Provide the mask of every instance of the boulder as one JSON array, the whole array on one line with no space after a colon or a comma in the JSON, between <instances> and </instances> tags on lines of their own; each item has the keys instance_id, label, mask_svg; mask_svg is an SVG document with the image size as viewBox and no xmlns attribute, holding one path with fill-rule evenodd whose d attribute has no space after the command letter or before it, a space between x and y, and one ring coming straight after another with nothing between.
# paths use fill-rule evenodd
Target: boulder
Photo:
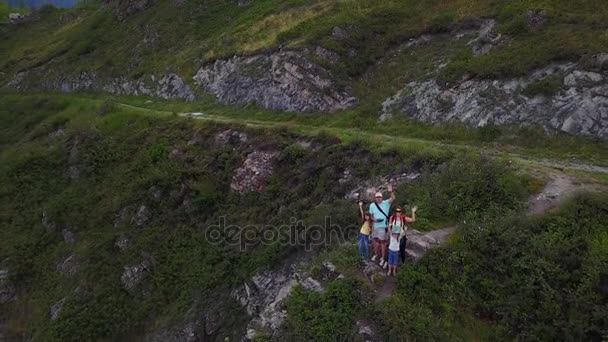
<instances>
[{"instance_id":1,"label":"boulder","mask_svg":"<svg viewBox=\"0 0 608 342\"><path fill-rule=\"evenodd\" d=\"M356 102L349 90L341 88L333 82L330 73L325 69L308 61L301 53L293 51L282 51L267 55L258 55L247 57L236 56L227 60L217 60L212 64L201 67L194 77L195 82L205 91L215 96L221 104L238 105L252 103L267 109L295 112L334 112L352 107Z\"/></svg>"},{"instance_id":2,"label":"boulder","mask_svg":"<svg viewBox=\"0 0 608 342\"><path fill-rule=\"evenodd\" d=\"M537 28L543 25L544 25L548 18L548 13L546 10L540 9L536 9L538 10L528 10L527 13L527 25L533 28Z\"/></svg>"},{"instance_id":3,"label":"boulder","mask_svg":"<svg viewBox=\"0 0 608 342\"><path fill-rule=\"evenodd\" d=\"M567 75L564 79L564 85L570 87L575 87L580 86L582 87L587 86L591 86L598 83L603 81L604 77L600 74L595 72L582 71L578 70L574 70L573 72Z\"/></svg>"},{"instance_id":4,"label":"boulder","mask_svg":"<svg viewBox=\"0 0 608 342\"><path fill-rule=\"evenodd\" d=\"M27 21L27 16L21 13L9 13L8 16L8 23L14 25L21 24Z\"/></svg>"},{"instance_id":5,"label":"boulder","mask_svg":"<svg viewBox=\"0 0 608 342\"><path fill-rule=\"evenodd\" d=\"M151 218L152 214L150 210L147 206L142 204L143 205L140 205L135 214L131 220L131 222L135 223L135 225L140 227L147 223Z\"/></svg>"},{"instance_id":6,"label":"boulder","mask_svg":"<svg viewBox=\"0 0 608 342\"><path fill-rule=\"evenodd\" d=\"M80 266L78 261L74 254L71 254L68 256L56 265L56 267L57 271L67 276L72 276L76 273L78 272Z\"/></svg>"},{"instance_id":7,"label":"boulder","mask_svg":"<svg viewBox=\"0 0 608 342\"><path fill-rule=\"evenodd\" d=\"M62 230L62 233L63 239L66 243L73 244L76 242L75 237L75 235L68 229L66 228Z\"/></svg>"},{"instance_id":8,"label":"boulder","mask_svg":"<svg viewBox=\"0 0 608 342\"><path fill-rule=\"evenodd\" d=\"M255 151L250 153L240 167L235 172L230 186L232 190L241 193L253 191L263 192L266 180L273 174L273 162L278 153L273 151Z\"/></svg>"},{"instance_id":9,"label":"boulder","mask_svg":"<svg viewBox=\"0 0 608 342\"><path fill-rule=\"evenodd\" d=\"M64 305L67 299L65 297L53 305L50 309L50 316L52 321L54 321L58 319Z\"/></svg>"},{"instance_id":10,"label":"boulder","mask_svg":"<svg viewBox=\"0 0 608 342\"><path fill-rule=\"evenodd\" d=\"M498 33L494 30L496 23L494 19L484 20L481 25L478 36L467 44L472 46L473 53L477 56L481 55L485 55L489 53L491 49L500 44L502 40L502 35Z\"/></svg>"},{"instance_id":11,"label":"boulder","mask_svg":"<svg viewBox=\"0 0 608 342\"><path fill-rule=\"evenodd\" d=\"M118 247L121 252L123 252L127 250L130 247L131 243L129 239L124 235L121 235L116 239L115 246Z\"/></svg>"},{"instance_id":12,"label":"boulder","mask_svg":"<svg viewBox=\"0 0 608 342\"><path fill-rule=\"evenodd\" d=\"M151 269L152 263L151 258L147 258L133 265L129 266L124 266L124 270L121 276L121 282L124 289L131 291L135 289L143 280Z\"/></svg>"},{"instance_id":13,"label":"boulder","mask_svg":"<svg viewBox=\"0 0 608 342\"><path fill-rule=\"evenodd\" d=\"M409 257L416 260L423 256L427 251L448 241L449 237L457 230L454 226L425 233L412 229L410 229L406 232L407 240L406 252Z\"/></svg>"}]
</instances>

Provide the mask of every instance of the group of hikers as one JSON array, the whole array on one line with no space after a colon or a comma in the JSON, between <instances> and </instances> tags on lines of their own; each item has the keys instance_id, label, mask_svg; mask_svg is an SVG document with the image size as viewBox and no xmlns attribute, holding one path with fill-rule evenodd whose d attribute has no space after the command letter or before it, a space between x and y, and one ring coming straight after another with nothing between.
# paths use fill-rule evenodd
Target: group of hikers
<instances>
[{"instance_id":1,"label":"group of hikers","mask_svg":"<svg viewBox=\"0 0 608 342\"><path fill-rule=\"evenodd\" d=\"M367 260L369 256L370 235L372 240L373 251L372 262L379 260L379 266L384 269L388 269L387 276L396 275L396 271L400 261L405 262L406 254L405 250L407 241L406 237L407 223L415 222L417 207L412 208L410 217L406 216L403 212L401 207L397 206L394 213L389 217L391 206L395 200L395 194L390 183L387 188L390 195L390 199L384 199L382 192L377 192L373 202L369 204L369 210L365 211L363 202L359 200L359 211L363 222L359 236L359 255Z\"/></svg>"}]
</instances>

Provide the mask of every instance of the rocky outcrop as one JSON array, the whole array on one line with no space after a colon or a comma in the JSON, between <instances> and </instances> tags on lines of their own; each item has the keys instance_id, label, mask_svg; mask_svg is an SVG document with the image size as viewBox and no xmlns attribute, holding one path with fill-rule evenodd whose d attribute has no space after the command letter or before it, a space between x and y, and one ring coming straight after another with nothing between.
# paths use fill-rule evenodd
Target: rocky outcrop
<instances>
[{"instance_id":1,"label":"rocky outcrop","mask_svg":"<svg viewBox=\"0 0 608 342\"><path fill-rule=\"evenodd\" d=\"M64 305L67 299L68 298L62 298L62 299L53 305L50 309L50 314L51 320L55 321L56 320L58 319Z\"/></svg>"},{"instance_id":2,"label":"rocky outcrop","mask_svg":"<svg viewBox=\"0 0 608 342\"><path fill-rule=\"evenodd\" d=\"M215 95L221 104L238 105L252 103L267 109L296 112L332 112L348 108L355 104L356 100L347 89L340 89L332 80L331 76L327 70L308 61L302 54L292 51L285 51L267 55L259 55L248 57L236 56L227 60L218 60L214 63L200 68L194 78L195 82L207 92Z\"/></svg>"},{"instance_id":3,"label":"rocky outcrop","mask_svg":"<svg viewBox=\"0 0 608 342\"><path fill-rule=\"evenodd\" d=\"M8 23L14 25L21 24L27 21L27 17L25 14L19 13L9 13L8 16Z\"/></svg>"},{"instance_id":4,"label":"rocky outcrop","mask_svg":"<svg viewBox=\"0 0 608 342\"><path fill-rule=\"evenodd\" d=\"M410 228L406 233L407 240L406 253L411 259L416 260L423 256L430 249L445 243L451 235L456 231L456 227L451 227L447 228L441 229L425 233Z\"/></svg>"},{"instance_id":5,"label":"rocky outcrop","mask_svg":"<svg viewBox=\"0 0 608 342\"><path fill-rule=\"evenodd\" d=\"M299 285L306 290L320 292L324 290L323 284L303 271L299 270L297 264L293 264L285 270L269 271L264 271L255 275L241 286L232 292L232 297L245 308L252 319L247 327L247 332L245 337L249 340L254 340L257 335L261 333L272 335L279 329L286 318L285 301L289 296L294 288ZM326 262L323 266L322 274L325 274L324 280L333 280L341 277L333 264Z\"/></svg>"},{"instance_id":6,"label":"rocky outcrop","mask_svg":"<svg viewBox=\"0 0 608 342\"><path fill-rule=\"evenodd\" d=\"M467 80L451 88L444 88L434 80L430 80L410 83L398 93L384 101L381 120L391 117L394 112L400 113L409 118L432 123L451 121L458 121L475 126L480 127L490 124L497 125L519 124L528 125L538 125L551 130L557 130L576 135L586 135L608 140L608 84L605 73L579 70L577 64L568 63L552 65L537 71L528 76L503 80ZM527 90L531 87L547 81L548 77L559 81L537 94L530 94ZM551 91L555 93L546 94Z\"/></svg>"},{"instance_id":7,"label":"rocky outcrop","mask_svg":"<svg viewBox=\"0 0 608 342\"><path fill-rule=\"evenodd\" d=\"M415 171L405 172L390 176L386 176L371 180L359 182L358 185L346 194L345 198L351 200L365 200L372 201L376 192L385 192L387 189L389 184L391 184L395 187L401 184L411 182L418 178L421 174ZM350 181L352 177L350 170L345 170L342 177L337 181L340 183L346 183Z\"/></svg>"},{"instance_id":8,"label":"rocky outcrop","mask_svg":"<svg viewBox=\"0 0 608 342\"><path fill-rule=\"evenodd\" d=\"M133 223L137 226L140 227L147 223L151 218L152 214L150 210L147 206L142 204L138 207L137 211L133 217L131 221Z\"/></svg>"},{"instance_id":9,"label":"rocky outcrop","mask_svg":"<svg viewBox=\"0 0 608 342\"><path fill-rule=\"evenodd\" d=\"M18 73L12 80L5 85L6 88L10 88L28 90L57 90L65 92L86 91L106 92L115 94L126 95L140 95L156 97L167 99L181 99L191 101L195 100L195 95L191 89L178 75L171 73L159 77L152 75L143 77L139 79L135 80L124 77L110 78L99 77L95 72L82 72L76 75L61 75L54 77L40 77L39 70L34 71L26 71Z\"/></svg>"},{"instance_id":10,"label":"rocky outcrop","mask_svg":"<svg viewBox=\"0 0 608 342\"><path fill-rule=\"evenodd\" d=\"M126 20L124 19L139 12L151 5L154 2L151 0L103 0L107 5L113 7L116 17L120 21Z\"/></svg>"},{"instance_id":11,"label":"rocky outcrop","mask_svg":"<svg viewBox=\"0 0 608 342\"><path fill-rule=\"evenodd\" d=\"M75 255L73 254L68 255L63 261L59 262L56 266L57 271L61 273L66 276L72 276L77 273L80 267L80 265Z\"/></svg>"},{"instance_id":12,"label":"rocky outcrop","mask_svg":"<svg viewBox=\"0 0 608 342\"><path fill-rule=\"evenodd\" d=\"M121 282L124 289L131 291L135 289L143 280L152 267L152 261L150 258L146 258L139 263L129 266L125 266L123 274L121 276Z\"/></svg>"},{"instance_id":13,"label":"rocky outcrop","mask_svg":"<svg viewBox=\"0 0 608 342\"><path fill-rule=\"evenodd\" d=\"M0 304L6 303L14 299L16 295L16 290L14 286L11 282L9 278L9 270L6 268L0 268Z\"/></svg>"},{"instance_id":14,"label":"rocky outcrop","mask_svg":"<svg viewBox=\"0 0 608 342\"><path fill-rule=\"evenodd\" d=\"M263 191L266 181L273 173L273 161L277 155L277 152L261 151L254 151L248 155L244 162L236 171L232 179L231 186L230 184L232 190L238 192Z\"/></svg>"}]
</instances>

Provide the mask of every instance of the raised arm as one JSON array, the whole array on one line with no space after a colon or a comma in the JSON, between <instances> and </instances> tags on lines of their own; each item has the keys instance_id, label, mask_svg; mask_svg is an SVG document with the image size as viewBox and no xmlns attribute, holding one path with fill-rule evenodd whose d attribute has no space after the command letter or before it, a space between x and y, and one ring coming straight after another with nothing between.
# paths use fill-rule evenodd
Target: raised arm
<instances>
[{"instance_id":1,"label":"raised arm","mask_svg":"<svg viewBox=\"0 0 608 342\"><path fill-rule=\"evenodd\" d=\"M413 207L411 213L411 218L406 216L405 217L406 222L415 222L416 220L416 215L417 207Z\"/></svg>"},{"instance_id":2,"label":"raised arm","mask_svg":"<svg viewBox=\"0 0 608 342\"><path fill-rule=\"evenodd\" d=\"M394 193L392 184L388 184L387 189L390 194L389 202L392 204L395 200L395 193Z\"/></svg>"},{"instance_id":3,"label":"raised arm","mask_svg":"<svg viewBox=\"0 0 608 342\"><path fill-rule=\"evenodd\" d=\"M362 221L365 221L365 218L363 208L363 202L361 201L358 202L359 206L360 216Z\"/></svg>"}]
</instances>

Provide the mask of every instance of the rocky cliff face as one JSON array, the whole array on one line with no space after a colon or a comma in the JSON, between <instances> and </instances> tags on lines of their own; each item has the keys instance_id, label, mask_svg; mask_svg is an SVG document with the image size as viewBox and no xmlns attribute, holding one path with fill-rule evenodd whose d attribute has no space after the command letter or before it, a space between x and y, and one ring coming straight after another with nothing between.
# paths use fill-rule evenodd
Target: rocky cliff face
<instances>
[{"instance_id":1,"label":"rocky cliff face","mask_svg":"<svg viewBox=\"0 0 608 342\"><path fill-rule=\"evenodd\" d=\"M195 99L195 94L191 89L178 75L171 73L160 76L149 75L136 80L125 77L109 78L102 78L93 72L84 72L74 75L52 77L41 82L36 80L40 76L38 72L32 71L18 73L15 78L5 85L5 87L19 89L50 90L59 90L64 92L85 91L94 91L125 95L141 95L157 97L165 99L182 99L191 101Z\"/></svg>"},{"instance_id":2,"label":"rocky cliff face","mask_svg":"<svg viewBox=\"0 0 608 342\"><path fill-rule=\"evenodd\" d=\"M333 82L328 71L321 67L310 62L299 53L291 51L279 52L269 55L260 55L248 57L236 57L226 60L219 60L212 64L202 67L194 77L195 82L204 90L216 96L219 102L228 105L255 103L260 106L267 109L297 112L332 112L352 107L357 101L347 89L340 88Z\"/></svg>"},{"instance_id":3,"label":"rocky cliff face","mask_svg":"<svg viewBox=\"0 0 608 342\"><path fill-rule=\"evenodd\" d=\"M539 125L551 130L557 130L577 135L586 135L608 140L608 76L605 71L608 66L608 54L594 57L593 71L586 70L574 63L557 64L546 67L524 77L499 80L467 80L451 88L442 87L435 79L409 83L395 95L385 100L382 108L381 121L397 113L416 120L433 123L457 121L479 127L490 124L499 125L515 124L532 125ZM530 90L537 88L536 94Z\"/></svg>"}]
</instances>

